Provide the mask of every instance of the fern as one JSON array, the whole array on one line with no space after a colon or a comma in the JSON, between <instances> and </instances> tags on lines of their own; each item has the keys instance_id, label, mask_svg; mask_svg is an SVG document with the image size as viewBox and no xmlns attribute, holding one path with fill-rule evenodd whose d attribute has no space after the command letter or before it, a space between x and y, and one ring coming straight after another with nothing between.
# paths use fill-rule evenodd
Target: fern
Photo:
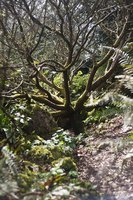
<instances>
[{"instance_id":1,"label":"fern","mask_svg":"<svg viewBox=\"0 0 133 200\"><path fill-rule=\"evenodd\" d=\"M15 192L16 194L19 190L19 189L16 182L14 181L10 181L8 182L6 181L0 184L0 199L3 200L1 199L5 200L3 199L7 200L5 199L18 200L19 199L18 196L16 196Z\"/></svg>"},{"instance_id":2,"label":"fern","mask_svg":"<svg viewBox=\"0 0 133 200\"><path fill-rule=\"evenodd\" d=\"M114 51L114 53L112 57L113 60L117 54L118 56L119 54L120 59L119 57L119 63L123 68L123 74L121 74L114 77L117 79L117 80L121 89L123 88L123 93L124 91L125 95L132 96L131 94L133 94L133 58L132 54L133 50L133 43L131 42L132 43L128 43L121 49L105 46L104 48L109 49ZM118 84L117 87L118 89Z\"/></svg>"},{"instance_id":3,"label":"fern","mask_svg":"<svg viewBox=\"0 0 133 200\"><path fill-rule=\"evenodd\" d=\"M107 46L102 47L108 49L113 50L114 50L114 55L113 53L112 61L116 56L117 55L121 56L120 57L119 62L122 66L127 67L125 66L130 66L133 70L133 59L131 55L130 57L130 48L128 52L127 50L128 50L124 45L123 49L116 48ZM126 48L126 52L125 50Z\"/></svg>"},{"instance_id":4,"label":"fern","mask_svg":"<svg viewBox=\"0 0 133 200\"><path fill-rule=\"evenodd\" d=\"M114 77L117 79L118 79L118 80L121 84L122 85L127 89L133 94L133 77L130 75L119 75Z\"/></svg>"},{"instance_id":5,"label":"fern","mask_svg":"<svg viewBox=\"0 0 133 200\"><path fill-rule=\"evenodd\" d=\"M8 146L4 146L2 149L2 152L4 156L6 164L7 164L10 170L13 175L17 175L18 173L18 171L17 166L15 162L16 158L13 152L9 150Z\"/></svg>"}]
</instances>

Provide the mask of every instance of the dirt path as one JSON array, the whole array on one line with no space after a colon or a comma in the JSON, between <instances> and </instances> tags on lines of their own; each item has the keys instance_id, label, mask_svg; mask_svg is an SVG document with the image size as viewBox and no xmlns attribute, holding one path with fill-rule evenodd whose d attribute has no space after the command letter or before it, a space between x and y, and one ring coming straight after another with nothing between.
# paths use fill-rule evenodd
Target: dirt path
<instances>
[{"instance_id":1,"label":"dirt path","mask_svg":"<svg viewBox=\"0 0 133 200\"><path fill-rule=\"evenodd\" d=\"M78 149L77 153L79 160L78 166L79 170L79 175L81 180L89 181L96 186L97 190L101 195L101 200L133 200L133 140L129 136L133 130L133 127L126 127L126 130L123 129L123 119L121 115L107 122L95 126L88 130L88 135L91 135L84 140L84 145L80 145ZM97 130L97 133L94 131Z\"/></svg>"}]
</instances>

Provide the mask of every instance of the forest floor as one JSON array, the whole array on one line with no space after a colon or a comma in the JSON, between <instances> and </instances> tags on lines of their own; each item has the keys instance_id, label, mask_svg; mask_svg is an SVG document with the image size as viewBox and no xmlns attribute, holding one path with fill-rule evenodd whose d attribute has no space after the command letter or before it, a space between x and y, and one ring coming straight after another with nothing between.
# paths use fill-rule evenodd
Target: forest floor
<instances>
[{"instance_id":1,"label":"forest floor","mask_svg":"<svg viewBox=\"0 0 133 200\"><path fill-rule=\"evenodd\" d=\"M105 122L96 123L87 125L85 133L81 133L76 138L72 131L62 129L55 133L50 140L46 140L42 139L27 143L23 146L21 140L21 148L27 150L28 154L27 155L25 150L24 153L20 153L20 159L14 153L5 148L6 155L8 156L6 159L1 156L0 165L0 200L67 200L133 200L133 127L129 116L125 117L119 114L120 115L110 118L106 118ZM27 149L27 144L31 147ZM16 176L13 176L13 171Z\"/></svg>"},{"instance_id":2,"label":"forest floor","mask_svg":"<svg viewBox=\"0 0 133 200\"><path fill-rule=\"evenodd\" d=\"M83 143L79 146L77 150L78 162L78 166L79 176L82 181L87 181L92 183L100 194L101 197L97 198L89 198L91 200L95 199L106 200L133 200L133 137L133 126L126 126L124 120L122 116L117 116L110 120L106 120L106 122L91 126L91 128L88 128L87 131L88 136L84 139ZM88 198L84 196L83 200L84 199L88 200Z\"/></svg>"}]
</instances>

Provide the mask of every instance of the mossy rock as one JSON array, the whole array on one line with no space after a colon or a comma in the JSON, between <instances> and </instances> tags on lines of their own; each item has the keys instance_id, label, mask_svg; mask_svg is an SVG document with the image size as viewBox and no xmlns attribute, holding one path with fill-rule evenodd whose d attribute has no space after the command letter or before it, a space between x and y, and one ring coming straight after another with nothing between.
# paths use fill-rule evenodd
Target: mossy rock
<instances>
[{"instance_id":1,"label":"mossy rock","mask_svg":"<svg viewBox=\"0 0 133 200\"><path fill-rule=\"evenodd\" d=\"M45 139L47 139L51 138L53 132L55 132L58 128L57 129L57 124L50 113L46 110L43 109L38 106L36 106L30 111L30 115L29 113L30 120L29 120L27 125L24 125L23 130L26 134L32 134L32 132L34 132L41 137Z\"/></svg>"},{"instance_id":2,"label":"mossy rock","mask_svg":"<svg viewBox=\"0 0 133 200\"><path fill-rule=\"evenodd\" d=\"M71 157L63 157L65 158L61 158L57 160L52 162L53 167L54 166L57 166L61 168L66 172L69 173L67 172L73 171L77 171L77 167L75 163Z\"/></svg>"},{"instance_id":3,"label":"mossy rock","mask_svg":"<svg viewBox=\"0 0 133 200\"><path fill-rule=\"evenodd\" d=\"M42 165L49 163L53 160L53 157L51 152L47 148L42 145L37 146L32 147L32 149L28 152L27 157L27 159L37 164Z\"/></svg>"}]
</instances>

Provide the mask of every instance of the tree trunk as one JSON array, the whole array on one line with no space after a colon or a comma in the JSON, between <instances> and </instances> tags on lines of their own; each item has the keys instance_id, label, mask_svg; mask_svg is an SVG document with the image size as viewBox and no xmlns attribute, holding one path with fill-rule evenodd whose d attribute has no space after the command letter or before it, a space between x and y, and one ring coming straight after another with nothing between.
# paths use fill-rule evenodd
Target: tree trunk
<instances>
[{"instance_id":1,"label":"tree trunk","mask_svg":"<svg viewBox=\"0 0 133 200\"><path fill-rule=\"evenodd\" d=\"M74 111L74 112L69 113L65 116L58 116L56 119L57 122L60 127L66 130L66 129L71 130L77 135L78 134L82 132L84 132L84 126L83 119L85 119L85 116L83 112Z\"/></svg>"}]
</instances>

